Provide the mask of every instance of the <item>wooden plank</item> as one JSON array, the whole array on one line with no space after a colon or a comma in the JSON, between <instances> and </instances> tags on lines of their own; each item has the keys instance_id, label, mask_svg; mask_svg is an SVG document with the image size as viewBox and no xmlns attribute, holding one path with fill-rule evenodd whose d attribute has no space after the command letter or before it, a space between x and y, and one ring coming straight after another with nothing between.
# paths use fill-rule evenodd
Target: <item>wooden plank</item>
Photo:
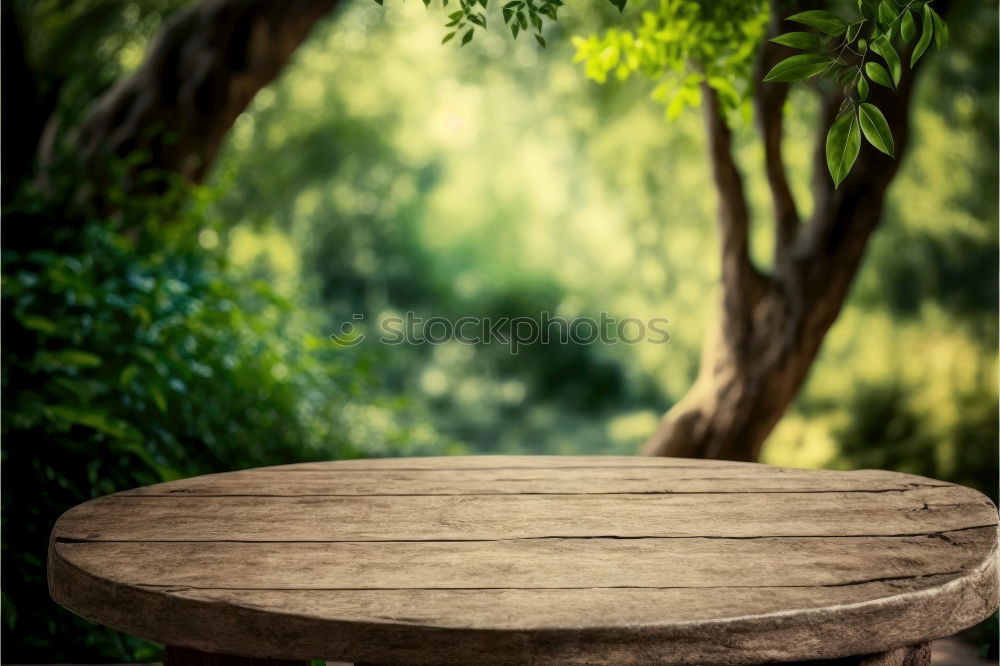
<instances>
[{"instance_id":1,"label":"wooden plank","mask_svg":"<svg viewBox=\"0 0 1000 666\"><path fill-rule=\"evenodd\" d=\"M374 590L354 591L332 590L262 590L258 591L182 588L171 589L171 595L218 605L239 605L277 613L322 619L356 622L390 622L413 626L490 630L501 626L512 631L528 631L542 629L602 629L614 623L630 626L652 623L712 621L770 615L876 601L918 591L922 586L911 581L869 583L850 587L819 587L797 588L776 587L729 588L720 591L690 588L619 588L536 590Z\"/></svg>"},{"instance_id":2,"label":"wooden plank","mask_svg":"<svg viewBox=\"0 0 1000 666\"><path fill-rule=\"evenodd\" d=\"M546 469L484 469L474 474L462 469L378 470L324 466L318 469L296 469L300 474L266 469L211 475L153 485L124 493L129 495L266 496L418 495L545 494L664 494L687 493L712 494L774 492L814 493L843 492L901 492L920 487L947 487L951 484L889 472L871 470L853 473L818 470L784 470L778 474L766 467L754 465L700 471L687 466L646 466L637 469L573 467Z\"/></svg>"},{"instance_id":3,"label":"wooden plank","mask_svg":"<svg viewBox=\"0 0 1000 666\"><path fill-rule=\"evenodd\" d=\"M621 469L675 468L707 470L757 467L764 471L778 469L771 466L753 463L731 461L627 456L526 456L485 455L481 456L461 456L361 459L299 463L261 468L271 471L315 472L329 470L347 471L422 470L449 470L470 471L524 469L550 470L555 469L599 469L611 467Z\"/></svg>"},{"instance_id":4,"label":"wooden plank","mask_svg":"<svg viewBox=\"0 0 1000 666\"><path fill-rule=\"evenodd\" d=\"M57 551L67 562L102 577L135 585L249 590L262 589L578 589L619 587L684 588L853 586L873 581L914 579L929 576L957 576L980 565L995 542L995 528L953 532L947 540L934 537L879 538L689 539L554 539L469 542L210 543L130 543L108 542L56 543Z\"/></svg>"},{"instance_id":5,"label":"wooden plank","mask_svg":"<svg viewBox=\"0 0 1000 666\"><path fill-rule=\"evenodd\" d=\"M672 537L722 536L727 537L890 535L922 534L996 524L996 511L991 502L976 491L960 487L920 488L901 493L824 493L793 495L760 493L708 495L542 495L358 497L151 497L114 495L89 501L65 513L56 526L56 535L71 539L182 541L187 540L283 541L446 540L536 538L557 536Z\"/></svg>"},{"instance_id":6,"label":"wooden plank","mask_svg":"<svg viewBox=\"0 0 1000 666\"><path fill-rule=\"evenodd\" d=\"M621 663L700 664L734 665L841 657L859 651L876 652L953 633L986 617L996 607L996 558L990 558L982 567L944 582L939 578L882 581L847 587L711 589L485 590L310 591L294 590L206 590L122 585L70 565L54 549L49 563L53 597L75 612L127 632L162 642L209 651L267 657L396 663L467 664L471 663L560 665Z\"/></svg>"}]
</instances>

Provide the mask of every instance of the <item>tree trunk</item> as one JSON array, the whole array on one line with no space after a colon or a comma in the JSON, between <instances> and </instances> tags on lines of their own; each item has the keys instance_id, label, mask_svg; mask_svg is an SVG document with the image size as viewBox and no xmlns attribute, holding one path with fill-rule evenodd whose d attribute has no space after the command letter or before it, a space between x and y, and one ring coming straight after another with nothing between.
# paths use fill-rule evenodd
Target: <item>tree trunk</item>
<instances>
[{"instance_id":1,"label":"tree trunk","mask_svg":"<svg viewBox=\"0 0 1000 666\"><path fill-rule=\"evenodd\" d=\"M787 94L786 84L760 84L755 100L775 212L775 262L771 275L762 275L752 265L746 245L748 218L741 179L732 156L729 131L713 91L706 89L705 102L710 151L719 199L719 227L721 236L723 297L720 315L703 348L699 374L691 390L668 413L641 452L648 455L755 461L764 442L800 389L827 333L837 317L862 259L869 237L879 224L888 186L895 175L906 146L913 73L907 70L896 91L873 90L871 101L884 111L893 131L897 159L892 160L866 144L852 172L837 190L832 185L825 162L825 135L838 111L842 97L827 93L821 115L813 168L814 212L807 225L800 227L796 206L786 182L780 151L782 110ZM758 62L757 81L776 62L790 53L767 41ZM775 20L772 33L781 29Z\"/></svg>"},{"instance_id":2,"label":"tree trunk","mask_svg":"<svg viewBox=\"0 0 1000 666\"><path fill-rule=\"evenodd\" d=\"M183 182L201 182L217 154L226 133L257 92L277 76L316 22L334 8L338 0L204 0L171 18L159 32L139 70L116 85L98 100L80 129L76 142L98 199L102 190L112 184L131 194L158 193L179 176ZM127 158L127 168L119 165Z\"/></svg>"}]
</instances>

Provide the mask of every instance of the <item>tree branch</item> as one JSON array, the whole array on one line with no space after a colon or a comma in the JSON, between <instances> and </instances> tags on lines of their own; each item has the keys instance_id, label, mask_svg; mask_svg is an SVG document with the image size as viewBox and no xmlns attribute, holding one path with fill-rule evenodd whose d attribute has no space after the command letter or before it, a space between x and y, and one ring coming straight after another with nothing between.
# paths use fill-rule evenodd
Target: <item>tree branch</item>
<instances>
[{"instance_id":1,"label":"tree branch","mask_svg":"<svg viewBox=\"0 0 1000 666\"><path fill-rule=\"evenodd\" d=\"M742 345L749 336L753 307L764 292L764 278L753 265L749 253L749 230L750 216L745 195L743 180L732 155L732 134L724 116L717 92L704 82L702 86L711 165L716 188L719 197L718 218L721 246L721 266L723 289L723 326L727 333L727 339L737 346Z\"/></svg>"},{"instance_id":2,"label":"tree branch","mask_svg":"<svg viewBox=\"0 0 1000 666\"><path fill-rule=\"evenodd\" d=\"M157 191L173 173L190 182L200 182L206 175L230 126L262 87L273 81L317 21L335 7L338 0L292 0L262 2L258 0L204 0L172 17L161 29L138 71L120 82L98 100L79 131L77 143L81 159L98 185L106 185L112 176L110 166L115 159L132 158L124 186L127 191ZM150 168L167 175L148 183ZM141 183L137 177L140 171L146 171Z\"/></svg>"},{"instance_id":3,"label":"tree branch","mask_svg":"<svg viewBox=\"0 0 1000 666\"><path fill-rule=\"evenodd\" d=\"M806 330L826 330L837 317L864 255L868 240L880 224L888 188L899 169L907 147L909 131L909 112L913 93L914 71L904 67L902 79L895 90L873 86L869 101L882 110L892 131L895 151L895 159L882 154L864 141L860 154L851 172L836 189L832 184L825 160L825 138L830 125L837 115L843 97L832 93L824 97L820 132L814 154L813 186L815 203L813 216L794 250L794 268L789 277L797 286L799 300L812 304L804 326ZM814 339L816 347L803 350L808 355L815 355L822 337L806 335L806 339ZM907 62L908 52L900 55Z\"/></svg>"},{"instance_id":4,"label":"tree branch","mask_svg":"<svg viewBox=\"0 0 1000 666\"><path fill-rule=\"evenodd\" d=\"M838 188L834 188L826 165L825 144L827 133L837 115L843 97L832 90L824 94L820 132L816 139L813 172L814 212L807 235L797 252L801 266L823 271L834 270L845 271L860 261L868 236L877 227L887 188L897 173L907 150L910 124L909 114L917 70L904 66L898 86L893 90L876 85L872 86L869 101L882 111L892 131L895 157L891 158L879 152L863 140L861 152L851 172ZM938 0L935 8L945 17L950 9L951 0ZM899 52L901 60L908 64L912 50L912 45ZM859 210L867 211L865 215L858 215ZM920 63L925 64L928 56Z\"/></svg>"},{"instance_id":5,"label":"tree branch","mask_svg":"<svg viewBox=\"0 0 1000 666\"><path fill-rule=\"evenodd\" d=\"M30 179L34 171L38 148L46 123L56 107L61 81L53 76L32 67L28 57L28 49L18 13L10 2L4 2L0 10L2 31L0 42L4 72L2 83L3 112L0 116L4 140L1 146L3 167L0 177L0 197L5 205L9 203L17 192L20 185Z\"/></svg>"},{"instance_id":6,"label":"tree branch","mask_svg":"<svg viewBox=\"0 0 1000 666\"><path fill-rule=\"evenodd\" d=\"M794 54L794 50L765 40L761 48L757 62L755 76L757 83L754 99L758 125L764 148L766 173L772 196L775 218L775 239L774 260L777 265L787 256L787 250L794 242L799 227L799 215L795 201L789 186L782 158L783 107L789 93L789 85L785 83L763 83L764 76L779 61ZM771 18L767 39L780 34L782 30L781 23L786 9L776 1L772 1Z\"/></svg>"},{"instance_id":7,"label":"tree branch","mask_svg":"<svg viewBox=\"0 0 1000 666\"><path fill-rule=\"evenodd\" d=\"M913 72L904 67L903 77L895 91L875 86L869 100L882 110L892 130L895 150L895 159L886 156L863 141L861 153L851 172L838 188L834 188L826 165L825 148L826 134L837 114L842 98L834 94L826 96L823 103L821 129L814 152L813 186L815 202L815 211L800 250L815 268L842 259L844 253L860 255L864 244L861 239L866 238L878 224L881 215L866 215L863 224L854 213L859 206L871 212L875 207L870 205L873 201L878 203L879 212L888 187L898 170L906 151L909 131L909 110L913 87Z\"/></svg>"}]
</instances>

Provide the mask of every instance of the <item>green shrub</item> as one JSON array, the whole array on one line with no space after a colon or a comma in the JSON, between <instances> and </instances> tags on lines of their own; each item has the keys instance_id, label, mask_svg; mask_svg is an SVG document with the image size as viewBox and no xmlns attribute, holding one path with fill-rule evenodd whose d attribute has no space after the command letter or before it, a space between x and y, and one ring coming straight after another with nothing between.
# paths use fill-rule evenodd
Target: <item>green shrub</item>
<instances>
[{"instance_id":1,"label":"green shrub","mask_svg":"<svg viewBox=\"0 0 1000 666\"><path fill-rule=\"evenodd\" d=\"M2 257L3 516L4 632L6 660L22 662L154 660L156 647L88 623L57 608L47 595L44 564L49 533L59 514L88 498L128 488L196 474L305 460L356 457L364 452L344 439L358 424L350 422L350 403L377 404L380 398L366 379L365 358L353 350L338 349L324 337L327 327L310 308L295 307L268 285L227 268L222 254L201 248L197 237L206 230L196 195L180 215L173 196L153 201L121 201L112 215L88 218L66 198L47 193L24 196L4 217L4 231L12 230ZM406 438L406 429L390 423L364 444L371 453L394 452Z\"/></svg>"}]
</instances>

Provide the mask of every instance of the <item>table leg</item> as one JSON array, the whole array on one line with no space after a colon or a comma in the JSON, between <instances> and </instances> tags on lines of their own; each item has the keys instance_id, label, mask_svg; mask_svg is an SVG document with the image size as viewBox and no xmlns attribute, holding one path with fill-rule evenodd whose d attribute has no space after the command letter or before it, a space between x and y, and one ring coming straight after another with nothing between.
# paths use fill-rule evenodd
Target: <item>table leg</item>
<instances>
[{"instance_id":1,"label":"table leg","mask_svg":"<svg viewBox=\"0 0 1000 666\"><path fill-rule=\"evenodd\" d=\"M797 662L793 664L775 665L773 666L930 666L931 642L926 642L919 644L900 648L886 652L831 660L821 660L805 662Z\"/></svg>"},{"instance_id":2,"label":"table leg","mask_svg":"<svg viewBox=\"0 0 1000 666\"><path fill-rule=\"evenodd\" d=\"M163 666L309 666L310 661L288 660L245 657L204 652L190 648L168 646L165 648Z\"/></svg>"}]
</instances>

